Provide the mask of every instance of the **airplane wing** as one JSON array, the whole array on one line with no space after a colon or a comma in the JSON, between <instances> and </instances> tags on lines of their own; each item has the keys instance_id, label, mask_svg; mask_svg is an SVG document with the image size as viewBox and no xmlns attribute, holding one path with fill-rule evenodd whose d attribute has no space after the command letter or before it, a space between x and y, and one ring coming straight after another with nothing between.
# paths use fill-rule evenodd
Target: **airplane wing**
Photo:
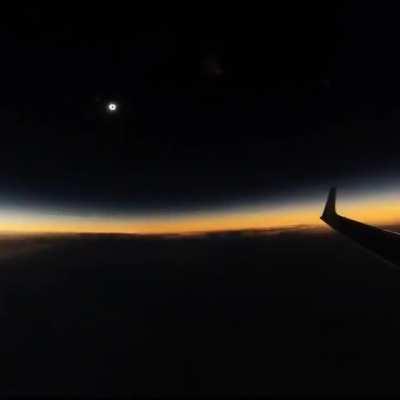
<instances>
[{"instance_id":1,"label":"airplane wing","mask_svg":"<svg viewBox=\"0 0 400 400\"><path fill-rule=\"evenodd\" d=\"M400 234L395 232L381 229L341 216L336 211L336 188L332 188L329 193L328 197L321 219L323 221L335 230L348 237L362 246L383 258L396 266L400 266Z\"/></svg>"}]
</instances>

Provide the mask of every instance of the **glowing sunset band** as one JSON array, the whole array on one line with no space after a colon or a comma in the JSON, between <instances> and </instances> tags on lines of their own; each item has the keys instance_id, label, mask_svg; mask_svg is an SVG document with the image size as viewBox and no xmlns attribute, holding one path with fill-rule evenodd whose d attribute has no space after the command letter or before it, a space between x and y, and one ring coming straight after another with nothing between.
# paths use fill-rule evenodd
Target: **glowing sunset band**
<instances>
[{"instance_id":1,"label":"glowing sunset band","mask_svg":"<svg viewBox=\"0 0 400 400\"><path fill-rule=\"evenodd\" d=\"M160 216L144 215L139 217L127 216L112 217L108 216L94 216L87 217L83 215L48 214L44 212L21 210L0 210L0 231L28 232L79 233L124 233L147 234L210 232L228 230L283 228L299 225L308 225L312 227L325 227L319 219L325 198L321 197L317 200L304 204L281 207L264 206L240 208L229 211L175 214ZM338 199L338 211L347 216L367 223L379 225L400 223L400 203L397 196L387 196L379 198L344 200Z\"/></svg>"},{"instance_id":2,"label":"glowing sunset band","mask_svg":"<svg viewBox=\"0 0 400 400\"><path fill-rule=\"evenodd\" d=\"M318 224L318 218L315 222L315 215L311 210L300 213L295 210L289 210L285 212L252 211L214 214L206 213L194 215L189 214L176 216L139 218L131 217L86 217L76 217L33 215L26 214L15 219L11 216L0 216L0 230L7 231L32 232L56 232L121 233L151 234L208 232L226 230L249 229L280 227L313 222Z\"/></svg>"}]
</instances>

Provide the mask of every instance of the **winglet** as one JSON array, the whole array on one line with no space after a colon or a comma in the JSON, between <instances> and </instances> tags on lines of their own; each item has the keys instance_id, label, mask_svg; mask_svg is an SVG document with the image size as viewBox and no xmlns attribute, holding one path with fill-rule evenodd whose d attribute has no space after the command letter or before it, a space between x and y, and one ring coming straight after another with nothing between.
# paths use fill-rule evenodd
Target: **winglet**
<instances>
[{"instance_id":1,"label":"winglet","mask_svg":"<svg viewBox=\"0 0 400 400\"><path fill-rule=\"evenodd\" d=\"M324 221L328 220L333 217L337 215L336 212L336 188L334 187L330 189L329 193L321 219Z\"/></svg>"}]
</instances>

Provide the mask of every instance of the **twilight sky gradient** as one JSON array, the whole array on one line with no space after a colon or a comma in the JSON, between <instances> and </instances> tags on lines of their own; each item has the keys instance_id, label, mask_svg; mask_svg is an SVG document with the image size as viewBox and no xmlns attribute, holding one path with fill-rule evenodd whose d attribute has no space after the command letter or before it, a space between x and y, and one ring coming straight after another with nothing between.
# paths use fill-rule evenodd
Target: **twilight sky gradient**
<instances>
[{"instance_id":1,"label":"twilight sky gradient","mask_svg":"<svg viewBox=\"0 0 400 400\"><path fill-rule=\"evenodd\" d=\"M93 232L176 233L235 229L280 228L300 225L323 226L319 219L330 185L338 186L338 208L344 215L374 224L392 224L400 220L398 178L400 169L398 153L400 124L400 59L397 52L399 35L398 12L388 7L345 2L336 4L290 4L268 5L268 9L218 7L181 10L182 18L167 5L157 16L153 9L133 13L114 8L97 6L95 19L92 7L80 7L79 13L67 7L25 7L6 13L1 30L3 83L0 104L2 143L0 150L0 231L37 232ZM107 112L107 105L112 101L119 105L115 113Z\"/></svg>"},{"instance_id":2,"label":"twilight sky gradient","mask_svg":"<svg viewBox=\"0 0 400 400\"><path fill-rule=\"evenodd\" d=\"M168 211L129 213L115 215L104 210L99 210L90 213L82 211L54 207L46 209L7 205L0 208L0 230L4 232L39 233L60 233L64 232L83 233L122 233L151 234L208 232L229 230L283 228L299 225L307 225L313 228L326 226L319 219L327 193L321 191L308 198L292 196L273 204L262 203L231 206L227 209L221 208L212 210L182 211ZM344 189L338 192L338 212L367 223L379 225L395 224L400 222L400 190L395 190L374 185L375 192L365 190L351 191Z\"/></svg>"}]
</instances>

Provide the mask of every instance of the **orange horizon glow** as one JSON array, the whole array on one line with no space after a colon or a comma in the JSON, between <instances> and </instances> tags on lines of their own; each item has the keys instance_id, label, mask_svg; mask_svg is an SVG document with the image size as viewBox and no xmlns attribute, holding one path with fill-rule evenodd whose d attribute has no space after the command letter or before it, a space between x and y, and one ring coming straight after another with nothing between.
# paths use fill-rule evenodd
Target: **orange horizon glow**
<instances>
[{"instance_id":1,"label":"orange horizon glow","mask_svg":"<svg viewBox=\"0 0 400 400\"><path fill-rule=\"evenodd\" d=\"M56 215L48 215L44 213L14 212L0 212L0 232L31 233L113 233L136 234L186 234L241 230L262 229L283 229L301 225L305 225L312 229L324 228L325 224L319 219L323 208L325 199L304 204L278 207L251 207L228 211L188 213L176 215L139 217L115 217L99 216L95 217ZM354 200L338 200L338 212L343 215L370 224L383 225L400 223L400 202L397 201L397 197L389 197Z\"/></svg>"}]
</instances>

